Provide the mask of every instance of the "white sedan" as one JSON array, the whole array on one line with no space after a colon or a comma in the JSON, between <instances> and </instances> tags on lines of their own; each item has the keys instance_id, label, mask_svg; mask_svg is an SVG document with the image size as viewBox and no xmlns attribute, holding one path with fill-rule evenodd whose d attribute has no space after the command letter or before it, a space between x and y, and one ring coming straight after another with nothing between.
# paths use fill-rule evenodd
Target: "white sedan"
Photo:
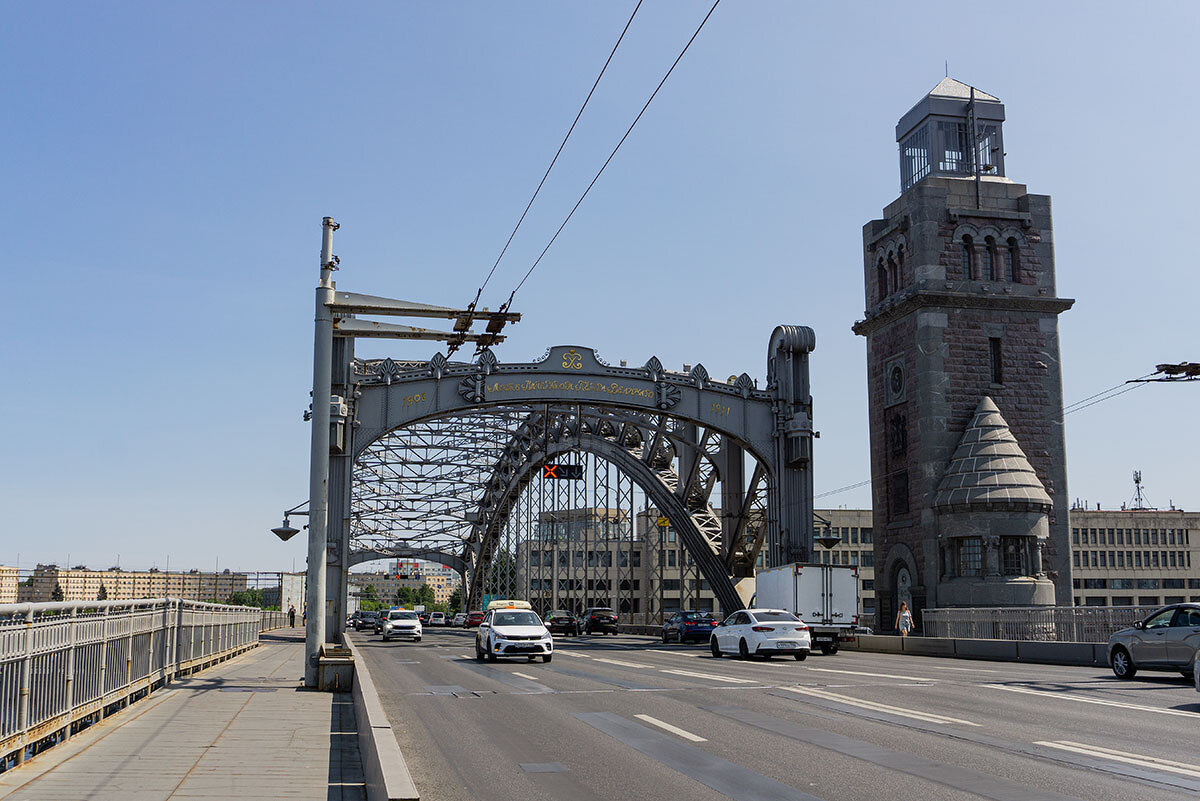
<instances>
[{"instance_id":1,"label":"white sedan","mask_svg":"<svg viewBox=\"0 0 1200 801\"><path fill-rule=\"evenodd\" d=\"M420 642L422 635L422 627L417 612L402 610L390 610L387 615L382 628L382 640L386 641L393 637L409 637L415 642Z\"/></svg>"},{"instance_id":2,"label":"white sedan","mask_svg":"<svg viewBox=\"0 0 1200 801\"><path fill-rule=\"evenodd\" d=\"M475 649L477 661L487 660L494 662L500 656L523 656L532 662L536 656L541 656L543 663L551 663L553 652L552 636L534 611L514 608L488 610L477 631Z\"/></svg>"},{"instance_id":3,"label":"white sedan","mask_svg":"<svg viewBox=\"0 0 1200 801\"><path fill-rule=\"evenodd\" d=\"M767 658L779 654L791 654L797 662L806 659L811 649L811 636L807 625L792 613L782 609L743 609L734 613L714 629L710 639L710 647L713 656L718 658L724 653L738 653L744 660L758 655Z\"/></svg>"}]
</instances>

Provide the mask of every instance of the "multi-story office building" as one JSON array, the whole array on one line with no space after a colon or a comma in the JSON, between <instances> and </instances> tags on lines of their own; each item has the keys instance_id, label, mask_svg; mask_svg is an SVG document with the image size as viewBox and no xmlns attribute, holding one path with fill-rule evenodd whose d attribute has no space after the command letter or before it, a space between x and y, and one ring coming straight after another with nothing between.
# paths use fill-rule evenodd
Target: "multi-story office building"
<instances>
[{"instance_id":1,"label":"multi-story office building","mask_svg":"<svg viewBox=\"0 0 1200 801\"><path fill-rule=\"evenodd\" d=\"M247 574L226 570L220 573L205 573L195 569L187 572L143 571L125 571L114 568L102 571L90 569L81 565L66 570L55 565L39 564L32 573L30 584L20 586L18 593L21 601L44 602L53 600L56 588L61 590L63 600L92 601L103 597L109 600L125 600L168 597L205 601L223 601L234 593L247 590Z\"/></svg>"},{"instance_id":2,"label":"multi-story office building","mask_svg":"<svg viewBox=\"0 0 1200 801\"><path fill-rule=\"evenodd\" d=\"M458 574L450 568L421 560L399 560L390 564L388 572L376 573L354 573L350 575L351 591L360 594L369 585L375 590L375 594L379 601L386 604L392 603L399 589L418 589L423 585L427 585L433 590L435 603L446 604L453 593L461 584Z\"/></svg>"},{"instance_id":3,"label":"multi-story office building","mask_svg":"<svg viewBox=\"0 0 1200 801\"><path fill-rule=\"evenodd\" d=\"M1187 601L1200 601L1200 513L1177 510L1130 509L1112 510L1073 508L1070 513L1073 591L1075 605L1098 606L1149 606Z\"/></svg>"}]
</instances>

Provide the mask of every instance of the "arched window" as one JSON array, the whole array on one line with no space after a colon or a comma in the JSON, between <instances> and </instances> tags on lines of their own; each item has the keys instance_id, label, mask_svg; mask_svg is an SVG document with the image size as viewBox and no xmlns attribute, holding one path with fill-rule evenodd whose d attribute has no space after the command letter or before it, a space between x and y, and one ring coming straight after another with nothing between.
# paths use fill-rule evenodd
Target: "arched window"
<instances>
[{"instance_id":1,"label":"arched window","mask_svg":"<svg viewBox=\"0 0 1200 801\"><path fill-rule=\"evenodd\" d=\"M1012 237L1007 239L1007 256L1006 260L1007 278L1010 282L1019 282L1019 271L1020 267L1019 258L1019 247L1016 239Z\"/></svg>"},{"instance_id":2,"label":"arched window","mask_svg":"<svg viewBox=\"0 0 1200 801\"><path fill-rule=\"evenodd\" d=\"M961 245L962 271L964 280L972 280L975 278L974 249L972 237L964 234Z\"/></svg>"},{"instance_id":3,"label":"arched window","mask_svg":"<svg viewBox=\"0 0 1200 801\"><path fill-rule=\"evenodd\" d=\"M887 261L887 269L889 276L892 291L899 289L900 283L900 278L895 260L893 256L889 255Z\"/></svg>"},{"instance_id":4,"label":"arched window","mask_svg":"<svg viewBox=\"0 0 1200 801\"><path fill-rule=\"evenodd\" d=\"M889 293L887 275L882 257L878 260L877 267L878 300L881 301L886 298Z\"/></svg>"},{"instance_id":5,"label":"arched window","mask_svg":"<svg viewBox=\"0 0 1200 801\"><path fill-rule=\"evenodd\" d=\"M991 235L985 238L985 267L984 274L988 280L995 281L1001 281L999 257L995 240Z\"/></svg>"},{"instance_id":6,"label":"arched window","mask_svg":"<svg viewBox=\"0 0 1200 801\"><path fill-rule=\"evenodd\" d=\"M904 281L904 246L899 244L896 255L898 268L897 271L898 281Z\"/></svg>"}]
</instances>

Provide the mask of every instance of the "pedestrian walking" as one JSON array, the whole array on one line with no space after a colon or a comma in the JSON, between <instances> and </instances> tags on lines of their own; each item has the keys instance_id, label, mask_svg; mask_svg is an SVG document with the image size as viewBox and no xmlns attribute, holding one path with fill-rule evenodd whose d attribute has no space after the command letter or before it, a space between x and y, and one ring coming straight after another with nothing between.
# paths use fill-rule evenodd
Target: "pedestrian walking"
<instances>
[{"instance_id":1,"label":"pedestrian walking","mask_svg":"<svg viewBox=\"0 0 1200 801\"><path fill-rule=\"evenodd\" d=\"M307 607L304 607L303 611L302 612L302 619L303 625L307 626L306 625L307 617Z\"/></svg>"},{"instance_id":2,"label":"pedestrian walking","mask_svg":"<svg viewBox=\"0 0 1200 801\"><path fill-rule=\"evenodd\" d=\"M895 628L899 630L902 637L906 637L913 627L913 618L906 602L901 602L898 614L896 619Z\"/></svg>"},{"instance_id":3,"label":"pedestrian walking","mask_svg":"<svg viewBox=\"0 0 1200 801\"><path fill-rule=\"evenodd\" d=\"M288 612L288 621L289 627L295 627L296 611L294 604L290 606Z\"/></svg>"}]
</instances>

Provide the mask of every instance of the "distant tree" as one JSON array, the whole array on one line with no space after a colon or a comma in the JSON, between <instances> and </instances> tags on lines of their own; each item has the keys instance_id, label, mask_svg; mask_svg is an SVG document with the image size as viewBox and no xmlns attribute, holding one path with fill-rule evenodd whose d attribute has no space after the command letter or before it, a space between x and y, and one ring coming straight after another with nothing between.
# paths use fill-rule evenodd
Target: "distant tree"
<instances>
[{"instance_id":1,"label":"distant tree","mask_svg":"<svg viewBox=\"0 0 1200 801\"><path fill-rule=\"evenodd\" d=\"M416 603L425 605L428 610L437 605L434 590L427 584L423 583L416 591Z\"/></svg>"},{"instance_id":2,"label":"distant tree","mask_svg":"<svg viewBox=\"0 0 1200 801\"><path fill-rule=\"evenodd\" d=\"M377 601L378 599L378 594L373 584L367 584L361 591L361 598L366 600Z\"/></svg>"},{"instance_id":3,"label":"distant tree","mask_svg":"<svg viewBox=\"0 0 1200 801\"><path fill-rule=\"evenodd\" d=\"M259 608L263 608L265 603L262 591L255 588L242 591L238 591L233 593L223 602L230 605L250 606Z\"/></svg>"},{"instance_id":4,"label":"distant tree","mask_svg":"<svg viewBox=\"0 0 1200 801\"><path fill-rule=\"evenodd\" d=\"M97 600L99 601L108 600L108 592L106 586L102 582L97 596Z\"/></svg>"},{"instance_id":5,"label":"distant tree","mask_svg":"<svg viewBox=\"0 0 1200 801\"><path fill-rule=\"evenodd\" d=\"M63 601L65 598L65 594L60 585L57 581L50 597L52 601Z\"/></svg>"},{"instance_id":6,"label":"distant tree","mask_svg":"<svg viewBox=\"0 0 1200 801\"><path fill-rule=\"evenodd\" d=\"M461 588L456 588L449 597L447 605L450 611L456 612L462 608L463 594Z\"/></svg>"}]
</instances>

